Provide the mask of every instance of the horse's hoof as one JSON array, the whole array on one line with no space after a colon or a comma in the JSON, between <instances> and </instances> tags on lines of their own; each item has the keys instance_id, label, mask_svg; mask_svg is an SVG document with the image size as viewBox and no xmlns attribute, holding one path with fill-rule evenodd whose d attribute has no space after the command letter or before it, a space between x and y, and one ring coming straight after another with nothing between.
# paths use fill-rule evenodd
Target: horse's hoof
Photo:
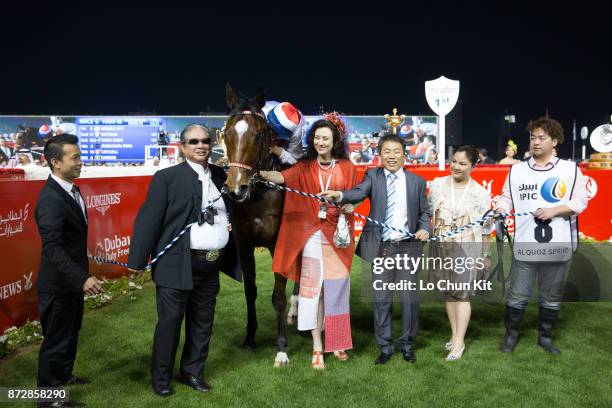
<instances>
[{"instance_id":1,"label":"horse's hoof","mask_svg":"<svg viewBox=\"0 0 612 408\"><path fill-rule=\"evenodd\" d=\"M287 354L284 352L278 352L276 357L274 361L274 368L286 367L290 360L288 358Z\"/></svg>"},{"instance_id":2,"label":"horse's hoof","mask_svg":"<svg viewBox=\"0 0 612 408\"><path fill-rule=\"evenodd\" d=\"M254 341L250 341L245 340L242 345L242 348L248 351L253 351L256 349L256 345Z\"/></svg>"}]
</instances>

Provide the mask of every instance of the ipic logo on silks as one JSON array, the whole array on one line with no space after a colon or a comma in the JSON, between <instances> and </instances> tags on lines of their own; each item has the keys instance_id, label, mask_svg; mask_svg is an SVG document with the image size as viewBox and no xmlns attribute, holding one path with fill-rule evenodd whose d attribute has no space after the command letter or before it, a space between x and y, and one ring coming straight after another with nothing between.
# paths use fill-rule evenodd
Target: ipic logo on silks
<instances>
[{"instance_id":1,"label":"ipic logo on silks","mask_svg":"<svg viewBox=\"0 0 612 408\"><path fill-rule=\"evenodd\" d=\"M537 200L538 198L538 192L537 194L538 187L537 183L529 184L525 184L525 183L520 185L518 189L519 193L518 195L520 200L524 201L525 200Z\"/></svg>"},{"instance_id":2,"label":"ipic logo on silks","mask_svg":"<svg viewBox=\"0 0 612 408\"><path fill-rule=\"evenodd\" d=\"M562 200L565 196L567 192L567 184L564 180L557 177L549 177L542 185L540 193L543 199L551 203L556 203Z\"/></svg>"}]
</instances>

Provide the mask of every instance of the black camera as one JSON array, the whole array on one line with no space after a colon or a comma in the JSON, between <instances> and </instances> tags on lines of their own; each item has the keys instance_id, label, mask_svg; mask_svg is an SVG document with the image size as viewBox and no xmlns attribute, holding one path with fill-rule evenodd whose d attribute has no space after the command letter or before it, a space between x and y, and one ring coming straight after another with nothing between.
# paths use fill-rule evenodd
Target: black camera
<instances>
[{"instance_id":1,"label":"black camera","mask_svg":"<svg viewBox=\"0 0 612 408\"><path fill-rule=\"evenodd\" d=\"M198 218L198 225L203 225L201 224L207 223L210 225L214 225L214 218L217 214L217 209L210 207L211 208L206 208L204 211L199 213Z\"/></svg>"}]
</instances>

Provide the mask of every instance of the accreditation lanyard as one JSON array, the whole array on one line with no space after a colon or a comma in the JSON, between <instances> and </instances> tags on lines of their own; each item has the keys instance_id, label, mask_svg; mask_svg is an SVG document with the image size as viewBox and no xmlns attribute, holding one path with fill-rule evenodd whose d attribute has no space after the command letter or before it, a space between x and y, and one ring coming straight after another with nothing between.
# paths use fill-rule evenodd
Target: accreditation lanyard
<instances>
[{"instance_id":1,"label":"accreditation lanyard","mask_svg":"<svg viewBox=\"0 0 612 408\"><path fill-rule=\"evenodd\" d=\"M211 174L209 173L210 169L206 169L202 174L198 173L198 177L201 183L202 187L202 203L205 203L210 195Z\"/></svg>"},{"instance_id":2,"label":"accreditation lanyard","mask_svg":"<svg viewBox=\"0 0 612 408\"><path fill-rule=\"evenodd\" d=\"M318 174L321 191L328 191L333 177L333 173L336 161L332 160L331 168L331 172L329 176L326 181L326 183L324 186L323 178L321 172L321 166L317 159L318 170ZM327 215L327 206L324 201L320 204L320 208L318 216L321 219L325 219Z\"/></svg>"},{"instance_id":3,"label":"accreditation lanyard","mask_svg":"<svg viewBox=\"0 0 612 408\"><path fill-rule=\"evenodd\" d=\"M221 205L217 203L218 199L221 195L215 199L209 200L210 195L211 197L212 175L207 168L203 174L198 174L199 179L202 185L202 208L200 212L200 216L203 217L205 222L211 225L219 223L218 208L212 207ZM204 205L205 201L208 204ZM228 219L228 225L229 223L229 217ZM198 224L201 225L199 221Z\"/></svg>"},{"instance_id":4,"label":"accreditation lanyard","mask_svg":"<svg viewBox=\"0 0 612 408\"><path fill-rule=\"evenodd\" d=\"M457 217L457 212L461 205L466 194L470 187L472 179L470 178L465 189L459 199L459 203L456 203L455 198L454 180L451 174L450 178L451 186L451 192L452 214L453 219L451 228L453 231L457 229L456 221Z\"/></svg>"}]
</instances>

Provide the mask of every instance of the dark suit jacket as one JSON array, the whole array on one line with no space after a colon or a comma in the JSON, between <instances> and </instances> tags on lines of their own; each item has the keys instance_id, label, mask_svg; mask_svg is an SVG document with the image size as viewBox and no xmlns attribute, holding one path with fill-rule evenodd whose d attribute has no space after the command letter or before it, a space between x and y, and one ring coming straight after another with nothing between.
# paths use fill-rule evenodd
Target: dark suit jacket
<instances>
[{"instance_id":1,"label":"dark suit jacket","mask_svg":"<svg viewBox=\"0 0 612 408\"><path fill-rule=\"evenodd\" d=\"M129 267L135 269L144 269L150 257L156 256L187 225L196 221L202 205L202 186L197 174L188 163L184 163L158 171L154 175L150 184L147 198L141 207L135 220L128 260ZM190 234L188 230L153 266L153 278L157 285L176 289L193 290L190 245ZM237 240L232 231L223 259L221 271L240 282L241 278L240 263L236 244ZM221 167L209 164L211 179L220 192L227 176ZM223 200L232 220L231 202L223 195Z\"/></svg>"},{"instance_id":2,"label":"dark suit jacket","mask_svg":"<svg viewBox=\"0 0 612 408\"><path fill-rule=\"evenodd\" d=\"M352 189L347 191L342 191L343 195L342 204L349 203L355 204L369 197L370 201L370 212L369 217L384 223L387 200L385 169L379 167L367 170L363 181ZM406 195L408 212L406 229L413 233L421 229L426 230L431 234L430 218L431 216L426 197L426 183L424 179L404 169L406 184ZM358 245L356 249L356 254L366 261L370 262L378 256L379 248L382 238L382 227L368 221L365 225Z\"/></svg>"},{"instance_id":3,"label":"dark suit jacket","mask_svg":"<svg viewBox=\"0 0 612 408\"><path fill-rule=\"evenodd\" d=\"M42 249L41 262L37 278L36 287L40 292L55 293L70 293L83 292L83 285L90 276L87 254L87 234L88 230L85 218L81 209L77 203L50 175L38 198L35 213L35 218L42 241Z\"/></svg>"},{"instance_id":4,"label":"dark suit jacket","mask_svg":"<svg viewBox=\"0 0 612 408\"><path fill-rule=\"evenodd\" d=\"M497 162L491 158L487 156L483 162L481 163L484 164L496 164Z\"/></svg>"}]
</instances>

